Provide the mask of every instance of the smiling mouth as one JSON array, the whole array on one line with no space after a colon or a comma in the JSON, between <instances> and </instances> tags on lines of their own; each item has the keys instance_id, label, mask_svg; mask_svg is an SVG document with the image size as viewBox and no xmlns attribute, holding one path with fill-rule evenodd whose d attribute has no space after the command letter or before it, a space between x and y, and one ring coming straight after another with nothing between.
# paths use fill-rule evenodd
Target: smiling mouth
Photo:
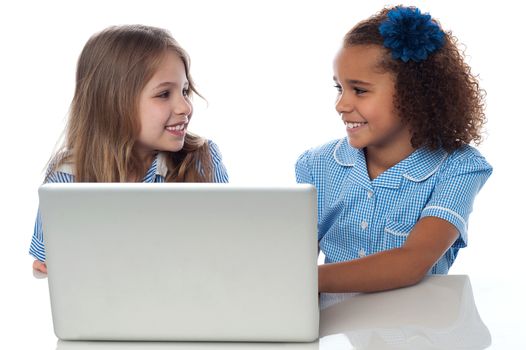
<instances>
[{"instance_id":1,"label":"smiling mouth","mask_svg":"<svg viewBox=\"0 0 526 350\"><path fill-rule=\"evenodd\" d=\"M364 125L368 123L366 122L345 122L346 127L349 129L354 129Z\"/></svg>"},{"instance_id":2,"label":"smiling mouth","mask_svg":"<svg viewBox=\"0 0 526 350\"><path fill-rule=\"evenodd\" d=\"M165 129L171 132L183 131L186 127L187 124L176 124L178 125L174 125L166 126Z\"/></svg>"}]
</instances>

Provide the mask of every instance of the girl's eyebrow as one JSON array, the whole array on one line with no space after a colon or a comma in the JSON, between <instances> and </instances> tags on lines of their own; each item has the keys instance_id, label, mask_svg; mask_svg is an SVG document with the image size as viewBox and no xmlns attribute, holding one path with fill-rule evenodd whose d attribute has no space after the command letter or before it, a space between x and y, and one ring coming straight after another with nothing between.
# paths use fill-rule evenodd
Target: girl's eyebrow
<instances>
[{"instance_id":1,"label":"girl's eyebrow","mask_svg":"<svg viewBox=\"0 0 526 350\"><path fill-rule=\"evenodd\" d=\"M168 82L164 82L157 85L154 89L169 87L173 87L173 86L177 87L179 85L175 82L166 81ZM184 86L188 86L188 82L186 82L182 85Z\"/></svg>"},{"instance_id":2,"label":"girl's eyebrow","mask_svg":"<svg viewBox=\"0 0 526 350\"><path fill-rule=\"evenodd\" d=\"M364 81L352 79L348 79L344 82L350 85L365 85L369 86L373 84ZM333 80L336 82L338 82L336 78L337 77L333 77Z\"/></svg>"},{"instance_id":3,"label":"girl's eyebrow","mask_svg":"<svg viewBox=\"0 0 526 350\"><path fill-rule=\"evenodd\" d=\"M164 82L159 84L154 88L166 87L177 86L177 83L173 82Z\"/></svg>"}]
</instances>

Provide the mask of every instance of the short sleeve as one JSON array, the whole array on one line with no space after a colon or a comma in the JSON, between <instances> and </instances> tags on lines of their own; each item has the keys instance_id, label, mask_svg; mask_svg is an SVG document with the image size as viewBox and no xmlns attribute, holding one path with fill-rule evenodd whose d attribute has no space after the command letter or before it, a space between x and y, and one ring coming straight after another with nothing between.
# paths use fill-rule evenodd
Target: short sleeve
<instances>
[{"instance_id":1,"label":"short sleeve","mask_svg":"<svg viewBox=\"0 0 526 350\"><path fill-rule=\"evenodd\" d=\"M301 183L314 184L310 170L310 151L306 151L302 154L301 154L296 162L295 166L296 182Z\"/></svg>"},{"instance_id":2,"label":"short sleeve","mask_svg":"<svg viewBox=\"0 0 526 350\"><path fill-rule=\"evenodd\" d=\"M443 219L451 223L456 227L460 234L461 239L456 241L453 247L461 248L467 245L468 218L473 208L474 199L489 177L492 172L492 168L482 156L478 155L471 155L473 156L455 159L448 167L441 176L429 201L422 211L421 217L426 217L431 216Z\"/></svg>"},{"instance_id":3,"label":"short sleeve","mask_svg":"<svg viewBox=\"0 0 526 350\"><path fill-rule=\"evenodd\" d=\"M44 262L46 258L44 242L43 235L42 223L41 219L40 210L38 210L36 219L35 221L34 230L29 250L29 254L33 256L37 260ZM58 171L50 173L46 176L46 183L69 183L74 182L74 175L67 173Z\"/></svg>"},{"instance_id":4,"label":"short sleeve","mask_svg":"<svg viewBox=\"0 0 526 350\"><path fill-rule=\"evenodd\" d=\"M228 183L229 179L227 171L222 161L222 156L220 151L218 147L214 142L209 140L208 142L212 160L213 171L214 175L213 178L213 182L220 183Z\"/></svg>"},{"instance_id":5,"label":"short sleeve","mask_svg":"<svg viewBox=\"0 0 526 350\"><path fill-rule=\"evenodd\" d=\"M41 217L40 212L38 209L36 220L35 219L34 231L31 242L29 253L36 259L43 262L45 261L45 249L43 239L43 235Z\"/></svg>"}]
</instances>

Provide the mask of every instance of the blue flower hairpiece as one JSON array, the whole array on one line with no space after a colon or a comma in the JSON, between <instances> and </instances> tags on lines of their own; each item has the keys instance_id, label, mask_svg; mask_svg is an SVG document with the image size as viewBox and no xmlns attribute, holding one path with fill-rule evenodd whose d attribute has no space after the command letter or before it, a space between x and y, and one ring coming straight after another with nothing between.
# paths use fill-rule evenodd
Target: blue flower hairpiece
<instances>
[{"instance_id":1,"label":"blue flower hairpiece","mask_svg":"<svg viewBox=\"0 0 526 350\"><path fill-rule=\"evenodd\" d=\"M396 7L388 12L387 17L379 26L380 33L384 39L384 46L391 50L393 59L400 59L405 62L411 60L418 62L425 60L432 53L443 46L444 42L444 33L435 21L434 22L429 14L422 14L418 8L402 7Z\"/></svg>"}]
</instances>

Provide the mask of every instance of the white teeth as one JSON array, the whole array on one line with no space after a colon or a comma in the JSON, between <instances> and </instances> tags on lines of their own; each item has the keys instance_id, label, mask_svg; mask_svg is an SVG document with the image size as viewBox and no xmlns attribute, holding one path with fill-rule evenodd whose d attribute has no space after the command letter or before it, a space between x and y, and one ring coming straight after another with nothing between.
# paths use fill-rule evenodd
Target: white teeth
<instances>
[{"instance_id":1,"label":"white teeth","mask_svg":"<svg viewBox=\"0 0 526 350\"><path fill-rule=\"evenodd\" d=\"M170 131L180 131L184 129L185 128L185 124L178 124L180 125L172 126L167 126L166 129Z\"/></svg>"},{"instance_id":2,"label":"white teeth","mask_svg":"<svg viewBox=\"0 0 526 350\"><path fill-rule=\"evenodd\" d=\"M358 127L366 124L366 122L345 122L346 127L350 129L356 128Z\"/></svg>"}]
</instances>

